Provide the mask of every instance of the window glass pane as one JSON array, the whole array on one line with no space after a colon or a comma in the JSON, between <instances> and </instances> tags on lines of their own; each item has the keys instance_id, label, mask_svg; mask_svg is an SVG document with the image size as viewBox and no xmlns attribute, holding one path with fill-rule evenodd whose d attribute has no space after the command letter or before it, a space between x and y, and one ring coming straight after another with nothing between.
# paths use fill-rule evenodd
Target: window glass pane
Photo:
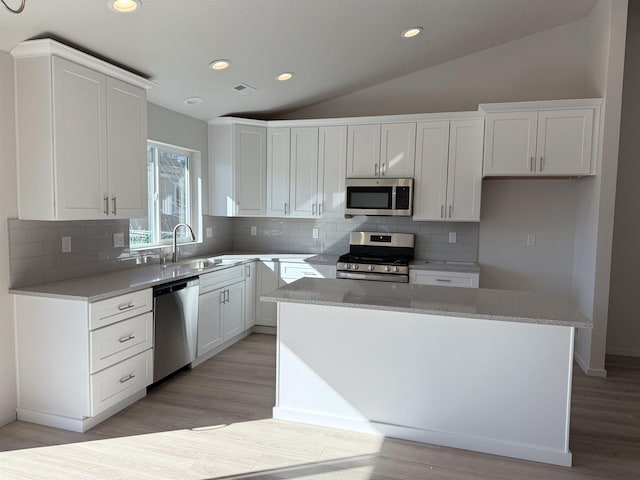
<instances>
[{"instance_id":1,"label":"window glass pane","mask_svg":"<svg viewBox=\"0 0 640 480\"><path fill-rule=\"evenodd\" d=\"M172 238L173 228L179 223L189 223L188 178L188 156L159 150L158 163L158 197L160 220L160 241Z\"/></svg>"},{"instance_id":2,"label":"window glass pane","mask_svg":"<svg viewBox=\"0 0 640 480\"><path fill-rule=\"evenodd\" d=\"M147 152L148 208L147 218L130 219L130 248L145 247L169 243L172 236L173 228L179 223L191 224L191 205L189 167L190 156L187 152L182 153L173 148L155 144L149 142ZM182 230L177 234L181 237L187 234Z\"/></svg>"}]
</instances>

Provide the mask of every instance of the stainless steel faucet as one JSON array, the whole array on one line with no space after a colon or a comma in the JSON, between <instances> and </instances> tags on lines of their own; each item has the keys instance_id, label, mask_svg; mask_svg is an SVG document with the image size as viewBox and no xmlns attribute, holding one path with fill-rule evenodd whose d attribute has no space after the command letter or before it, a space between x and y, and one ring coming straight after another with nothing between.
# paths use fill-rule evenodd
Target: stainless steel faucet
<instances>
[{"instance_id":1,"label":"stainless steel faucet","mask_svg":"<svg viewBox=\"0 0 640 480\"><path fill-rule=\"evenodd\" d=\"M173 228L172 241L172 262L178 262L178 255L177 238L176 233L178 229L182 226L187 228L190 233L192 242L196 240L195 235L192 229L188 224L184 223L179 223Z\"/></svg>"}]
</instances>

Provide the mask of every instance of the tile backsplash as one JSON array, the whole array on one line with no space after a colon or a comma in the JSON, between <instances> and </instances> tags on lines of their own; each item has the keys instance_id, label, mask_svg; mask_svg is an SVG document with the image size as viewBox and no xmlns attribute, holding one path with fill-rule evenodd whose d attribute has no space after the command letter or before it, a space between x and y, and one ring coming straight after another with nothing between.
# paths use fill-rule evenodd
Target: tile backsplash
<instances>
[{"instance_id":1,"label":"tile backsplash","mask_svg":"<svg viewBox=\"0 0 640 480\"><path fill-rule=\"evenodd\" d=\"M354 217L350 219L308 219L234 218L204 216L202 229L212 228L213 236L198 244L180 246L182 257L193 257L225 252L322 253L338 255L349 251L349 232L354 231L372 231L414 233L416 237L416 258L436 260L478 261L478 223L415 222L403 217ZM129 252L129 220L115 220L54 222L8 219L11 286L15 288L90 275L138 266L145 255L156 255L150 261L158 261L158 253L165 255L170 253L168 249L137 252ZM113 247L114 233L124 233L125 247ZM61 243L64 236L71 237L71 252L62 254ZM448 243L449 232L456 232L456 244ZM318 229L318 239L312 239L314 227ZM251 235L254 226L256 235Z\"/></svg>"}]
</instances>

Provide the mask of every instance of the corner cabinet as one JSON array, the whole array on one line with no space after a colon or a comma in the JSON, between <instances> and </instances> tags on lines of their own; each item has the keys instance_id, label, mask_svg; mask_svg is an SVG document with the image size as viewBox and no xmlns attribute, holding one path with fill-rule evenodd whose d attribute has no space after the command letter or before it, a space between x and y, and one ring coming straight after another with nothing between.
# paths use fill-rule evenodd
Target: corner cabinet
<instances>
[{"instance_id":1,"label":"corner cabinet","mask_svg":"<svg viewBox=\"0 0 640 480\"><path fill-rule=\"evenodd\" d=\"M414 209L413 220L430 221L479 221L482 177L482 158L483 122L481 118L469 119L433 121L418 123L417 130L416 153L417 157L414 190Z\"/></svg>"},{"instance_id":2,"label":"corner cabinet","mask_svg":"<svg viewBox=\"0 0 640 480\"><path fill-rule=\"evenodd\" d=\"M479 107L486 112L485 119L484 176L579 176L595 174L599 135L600 98L587 100L568 100L549 102L534 102L503 104L487 104Z\"/></svg>"},{"instance_id":3,"label":"corner cabinet","mask_svg":"<svg viewBox=\"0 0 640 480\"><path fill-rule=\"evenodd\" d=\"M147 175L146 168L147 115L146 90L154 84L142 78L51 40L35 40L21 43L11 52L15 59L18 190L19 218L38 220L75 220L144 217L147 212Z\"/></svg>"},{"instance_id":4,"label":"corner cabinet","mask_svg":"<svg viewBox=\"0 0 640 480\"><path fill-rule=\"evenodd\" d=\"M267 130L265 122L236 119L230 117L210 121L209 136L210 216L266 216L266 174L267 170L266 159L267 146L266 137Z\"/></svg>"}]
</instances>

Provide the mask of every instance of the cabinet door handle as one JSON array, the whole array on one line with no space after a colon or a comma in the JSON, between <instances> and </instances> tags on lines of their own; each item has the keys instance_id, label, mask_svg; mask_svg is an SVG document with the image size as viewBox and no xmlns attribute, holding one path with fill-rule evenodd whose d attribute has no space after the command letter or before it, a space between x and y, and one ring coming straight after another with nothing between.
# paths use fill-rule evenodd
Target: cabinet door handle
<instances>
[{"instance_id":1,"label":"cabinet door handle","mask_svg":"<svg viewBox=\"0 0 640 480\"><path fill-rule=\"evenodd\" d=\"M120 383L124 383L135 378L135 374L133 373L130 374L124 377L119 380Z\"/></svg>"},{"instance_id":2,"label":"cabinet door handle","mask_svg":"<svg viewBox=\"0 0 640 480\"><path fill-rule=\"evenodd\" d=\"M248 263L246 266L245 264L245 273L246 277L251 277L251 267Z\"/></svg>"},{"instance_id":3,"label":"cabinet door handle","mask_svg":"<svg viewBox=\"0 0 640 480\"><path fill-rule=\"evenodd\" d=\"M452 205L449 205L449 218L452 218L452 213L453 209Z\"/></svg>"},{"instance_id":4,"label":"cabinet door handle","mask_svg":"<svg viewBox=\"0 0 640 480\"><path fill-rule=\"evenodd\" d=\"M531 156L530 159L530 171L533 172L534 170L534 156Z\"/></svg>"},{"instance_id":5,"label":"cabinet door handle","mask_svg":"<svg viewBox=\"0 0 640 480\"><path fill-rule=\"evenodd\" d=\"M229 301L229 289L225 290L225 303L228 303Z\"/></svg>"},{"instance_id":6,"label":"cabinet door handle","mask_svg":"<svg viewBox=\"0 0 640 480\"><path fill-rule=\"evenodd\" d=\"M120 343L124 343L131 340L135 338L136 337L132 334L127 335L129 336L121 337L119 340Z\"/></svg>"},{"instance_id":7,"label":"cabinet door handle","mask_svg":"<svg viewBox=\"0 0 640 480\"><path fill-rule=\"evenodd\" d=\"M121 311L123 311L134 307L135 305L134 303L130 302L127 304L119 305L118 308Z\"/></svg>"},{"instance_id":8,"label":"cabinet door handle","mask_svg":"<svg viewBox=\"0 0 640 480\"><path fill-rule=\"evenodd\" d=\"M313 203L312 206L312 215L315 215L316 213L316 203Z\"/></svg>"},{"instance_id":9,"label":"cabinet door handle","mask_svg":"<svg viewBox=\"0 0 640 480\"><path fill-rule=\"evenodd\" d=\"M112 211L113 215L116 215L117 213L116 201L116 197L115 194L112 198L112 203L113 207Z\"/></svg>"},{"instance_id":10,"label":"cabinet door handle","mask_svg":"<svg viewBox=\"0 0 640 480\"><path fill-rule=\"evenodd\" d=\"M384 176L386 171L386 163L382 163L381 166L381 176Z\"/></svg>"},{"instance_id":11,"label":"cabinet door handle","mask_svg":"<svg viewBox=\"0 0 640 480\"><path fill-rule=\"evenodd\" d=\"M540 170L542 173L544 166L544 157L542 156L540 156Z\"/></svg>"},{"instance_id":12,"label":"cabinet door handle","mask_svg":"<svg viewBox=\"0 0 640 480\"><path fill-rule=\"evenodd\" d=\"M104 198L104 202L105 206L104 213L107 215L109 215L109 198L107 194Z\"/></svg>"},{"instance_id":13,"label":"cabinet door handle","mask_svg":"<svg viewBox=\"0 0 640 480\"><path fill-rule=\"evenodd\" d=\"M321 215L322 213L323 204L321 203L319 203L318 206L318 215Z\"/></svg>"},{"instance_id":14,"label":"cabinet door handle","mask_svg":"<svg viewBox=\"0 0 640 480\"><path fill-rule=\"evenodd\" d=\"M220 303L222 304L226 303L225 300L225 292L224 290L220 292Z\"/></svg>"},{"instance_id":15,"label":"cabinet door handle","mask_svg":"<svg viewBox=\"0 0 640 480\"><path fill-rule=\"evenodd\" d=\"M444 205L441 205L441 213L440 217L443 218L444 218Z\"/></svg>"},{"instance_id":16,"label":"cabinet door handle","mask_svg":"<svg viewBox=\"0 0 640 480\"><path fill-rule=\"evenodd\" d=\"M445 279L435 278L436 282L450 283L452 281L449 279Z\"/></svg>"},{"instance_id":17,"label":"cabinet door handle","mask_svg":"<svg viewBox=\"0 0 640 480\"><path fill-rule=\"evenodd\" d=\"M288 204L286 203L284 203L284 214L287 215L288 213Z\"/></svg>"},{"instance_id":18,"label":"cabinet door handle","mask_svg":"<svg viewBox=\"0 0 640 480\"><path fill-rule=\"evenodd\" d=\"M374 176L378 176L378 163L374 163Z\"/></svg>"}]
</instances>

